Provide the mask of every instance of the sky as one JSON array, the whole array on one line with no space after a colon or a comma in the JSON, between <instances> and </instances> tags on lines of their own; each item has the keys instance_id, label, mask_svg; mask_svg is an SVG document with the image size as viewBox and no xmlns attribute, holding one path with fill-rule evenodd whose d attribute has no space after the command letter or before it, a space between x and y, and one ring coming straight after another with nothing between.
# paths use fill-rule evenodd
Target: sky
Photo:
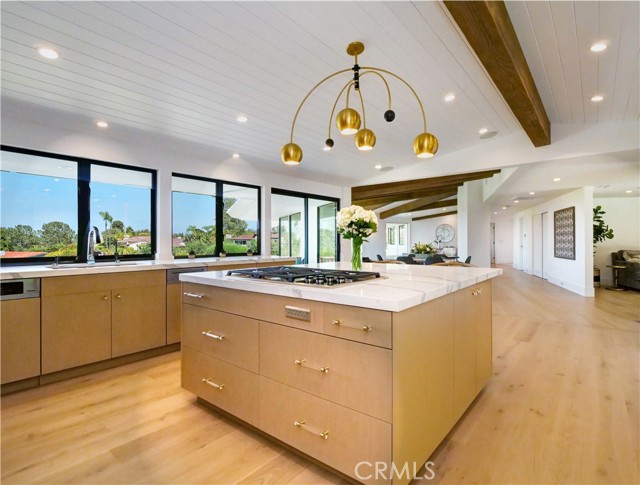
<instances>
[{"instance_id":1,"label":"sky","mask_svg":"<svg viewBox=\"0 0 640 485\"><path fill-rule=\"evenodd\" d=\"M65 222L77 233L77 181L73 179L58 178L2 171L0 175L0 226L5 227L13 227L19 224L28 225L37 230L45 223L53 221ZM138 187L93 182L91 186L91 223L102 232L104 228L104 221L99 212L107 211L116 220L123 221L125 228L130 226L135 230L150 229L150 204L149 189ZM214 197L178 192L173 192L173 233L183 233L189 225L194 225L200 228L209 225L215 225L215 206ZM257 226L256 221L248 221L249 228L255 230Z\"/></svg>"}]
</instances>

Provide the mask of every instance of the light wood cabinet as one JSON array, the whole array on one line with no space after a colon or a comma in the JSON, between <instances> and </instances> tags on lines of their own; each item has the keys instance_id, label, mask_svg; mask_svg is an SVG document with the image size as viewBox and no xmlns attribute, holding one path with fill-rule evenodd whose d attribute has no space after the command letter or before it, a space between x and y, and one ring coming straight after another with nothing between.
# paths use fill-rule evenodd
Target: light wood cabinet
<instances>
[{"instance_id":1,"label":"light wood cabinet","mask_svg":"<svg viewBox=\"0 0 640 485\"><path fill-rule=\"evenodd\" d=\"M249 405L230 397L222 401L226 385L240 375L247 381L246 397L259 403L257 426L267 433L353 478L369 483L369 479L355 476L358 462L381 462L381 466L419 468L425 463L484 385L491 374L491 285L489 281L396 313L228 289L205 285L184 284L183 386L203 399L255 425L253 411L242 407ZM230 335L240 348L228 353L217 343L203 341L201 333L216 327L215 336ZM307 310L308 320L291 319L286 312L288 306ZM407 483L413 478L406 473L380 482ZM259 320L259 339L253 332Z\"/></svg>"},{"instance_id":2,"label":"light wood cabinet","mask_svg":"<svg viewBox=\"0 0 640 485\"><path fill-rule=\"evenodd\" d=\"M40 372L40 298L30 298L18 300L0 301L1 349L1 383L3 384L38 376Z\"/></svg>"},{"instance_id":3,"label":"light wood cabinet","mask_svg":"<svg viewBox=\"0 0 640 485\"><path fill-rule=\"evenodd\" d=\"M491 283L487 281L458 291L454 295L454 412L456 419L460 417L488 381L492 373Z\"/></svg>"},{"instance_id":4,"label":"light wood cabinet","mask_svg":"<svg viewBox=\"0 0 640 485\"><path fill-rule=\"evenodd\" d=\"M160 346L166 345L165 271L138 272L42 278L42 373L46 374Z\"/></svg>"}]
</instances>

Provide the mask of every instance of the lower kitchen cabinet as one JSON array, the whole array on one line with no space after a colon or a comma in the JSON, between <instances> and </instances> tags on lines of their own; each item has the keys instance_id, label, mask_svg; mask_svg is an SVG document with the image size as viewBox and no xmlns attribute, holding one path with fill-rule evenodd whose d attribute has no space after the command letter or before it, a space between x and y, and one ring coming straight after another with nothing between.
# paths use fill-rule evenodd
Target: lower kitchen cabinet
<instances>
[{"instance_id":1,"label":"lower kitchen cabinet","mask_svg":"<svg viewBox=\"0 0 640 485\"><path fill-rule=\"evenodd\" d=\"M166 292L165 271L151 271L43 278L42 283L42 375L166 345Z\"/></svg>"},{"instance_id":2,"label":"lower kitchen cabinet","mask_svg":"<svg viewBox=\"0 0 640 485\"><path fill-rule=\"evenodd\" d=\"M1 347L1 384L8 383L38 376L40 372L40 298L29 298L20 300L4 301L0 303Z\"/></svg>"}]
</instances>

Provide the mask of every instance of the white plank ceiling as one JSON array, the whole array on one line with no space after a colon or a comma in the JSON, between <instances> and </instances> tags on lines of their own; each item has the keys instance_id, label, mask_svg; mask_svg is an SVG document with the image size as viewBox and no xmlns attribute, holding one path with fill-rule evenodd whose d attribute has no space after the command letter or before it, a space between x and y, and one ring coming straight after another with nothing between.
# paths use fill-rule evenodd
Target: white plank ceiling
<instances>
[{"instance_id":1,"label":"white plank ceiling","mask_svg":"<svg viewBox=\"0 0 640 485\"><path fill-rule=\"evenodd\" d=\"M332 133L337 145L331 152L322 152L332 103L350 75L328 82L309 98L298 119L294 139L305 151L302 165L288 168L279 161L280 148L288 141L292 118L300 101L314 84L333 71L352 67L352 59L345 52L346 44L359 39L367 48L359 60L360 65L380 67L395 72L412 84L426 107L428 129L440 139L440 155L478 144L478 129L485 127L503 136L522 130L440 3L432 2L2 2L2 97L70 112L91 122L101 118L115 127L137 129L188 140L241 156L255 165L289 174L294 170L303 178L331 179L336 183L358 182L376 174L374 165L406 167L416 163L437 163L437 157L427 162L416 160L411 148L412 139L422 130L419 108L411 93L398 81L389 78L397 119L389 125L382 118L388 100L380 79L371 75L361 82L369 127L375 131L379 140L373 152L357 152L351 139ZM638 2L511 2L507 5L551 121L559 123L638 119ZM51 46L61 54L54 62L38 56L36 47ZM607 41L609 49L595 56L588 47L599 38ZM588 98L600 92L606 99L596 107ZM453 103L444 103L443 96L452 91L457 97ZM235 120L240 113L250 118L244 125Z\"/></svg>"}]
</instances>

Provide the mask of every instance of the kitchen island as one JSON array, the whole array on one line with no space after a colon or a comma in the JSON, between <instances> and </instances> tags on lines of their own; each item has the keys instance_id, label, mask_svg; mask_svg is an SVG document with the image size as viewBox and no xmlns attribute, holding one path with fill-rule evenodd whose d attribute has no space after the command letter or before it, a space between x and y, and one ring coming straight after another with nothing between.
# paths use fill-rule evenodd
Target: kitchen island
<instances>
[{"instance_id":1,"label":"kitchen island","mask_svg":"<svg viewBox=\"0 0 640 485\"><path fill-rule=\"evenodd\" d=\"M353 479L366 483L409 483L491 377L491 279L501 274L499 269L487 268L365 264L363 270L380 272L382 278L333 287L263 281L215 272L183 275L183 348L182 385L201 399ZM346 263L326 263L317 266L328 269L349 269Z\"/></svg>"}]
</instances>

